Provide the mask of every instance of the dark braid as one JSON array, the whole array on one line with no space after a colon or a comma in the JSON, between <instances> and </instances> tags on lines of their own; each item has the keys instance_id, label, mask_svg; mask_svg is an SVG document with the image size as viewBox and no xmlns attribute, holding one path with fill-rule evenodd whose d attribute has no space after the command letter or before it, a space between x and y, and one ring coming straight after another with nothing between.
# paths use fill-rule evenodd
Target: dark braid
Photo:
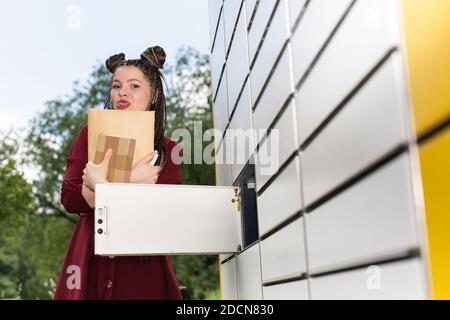
<instances>
[{"instance_id":1,"label":"dark braid","mask_svg":"<svg viewBox=\"0 0 450 320\"><path fill-rule=\"evenodd\" d=\"M166 105L163 87L163 76L160 70L163 68L166 57L164 50L158 46L150 47L142 53L140 59L132 59L126 60L124 54L122 53L114 55L107 59L105 63L108 70L114 74L118 67L123 66L134 66L139 68L147 78L152 89L152 96L148 106L147 107L147 111L155 111L155 124L154 145L154 149L158 150L160 156L156 163L163 167L166 165L167 160L167 156L164 144L164 134L167 120L165 110ZM110 108L110 95L109 93L105 105L105 109Z\"/></svg>"}]
</instances>

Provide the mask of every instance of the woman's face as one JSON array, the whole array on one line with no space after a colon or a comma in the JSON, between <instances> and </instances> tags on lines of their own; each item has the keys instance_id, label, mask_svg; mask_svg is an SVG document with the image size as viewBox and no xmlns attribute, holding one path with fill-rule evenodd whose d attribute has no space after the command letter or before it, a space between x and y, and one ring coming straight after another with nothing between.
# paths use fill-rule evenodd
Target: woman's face
<instances>
[{"instance_id":1,"label":"woman's face","mask_svg":"<svg viewBox=\"0 0 450 320\"><path fill-rule=\"evenodd\" d=\"M121 66L114 72L112 86L110 93L113 109L118 110L146 111L150 102L151 94L151 88L144 74L138 67L132 66Z\"/></svg>"}]
</instances>

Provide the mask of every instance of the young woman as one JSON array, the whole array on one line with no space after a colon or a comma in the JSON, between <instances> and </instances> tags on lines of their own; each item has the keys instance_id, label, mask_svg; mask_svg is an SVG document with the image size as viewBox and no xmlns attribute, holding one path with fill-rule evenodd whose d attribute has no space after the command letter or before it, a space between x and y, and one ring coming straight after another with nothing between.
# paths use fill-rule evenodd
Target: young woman
<instances>
[{"instance_id":1,"label":"young woman","mask_svg":"<svg viewBox=\"0 0 450 320\"><path fill-rule=\"evenodd\" d=\"M58 281L54 299L182 299L174 271L169 256L127 257L107 257L97 256L93 254L95 192L90 191L95 183L106 182L107 168L111 154L107 152L102 163L96 164L88 161L87 151L88 147L87 140L88 128L86 124L81 129L68 155L66 172L61 189L61 202L69 213L78 213L80 217L69 246ZM131 183L181 184L180 167L173 162L170 156L175 142L164 136L165 122L165 102L161 73L166 57L164 50L158 46L148 48L142 53L140 59L126 60L123 53L111 56L106 62L106 66L112 74L111 88L105 107L124 112L136 110L155 110L155 135L154 139L155 151L142 159L134 166L131 175ZM160 155L155 165L149 164L156 154Z\"/></svg>"}]
</instances>

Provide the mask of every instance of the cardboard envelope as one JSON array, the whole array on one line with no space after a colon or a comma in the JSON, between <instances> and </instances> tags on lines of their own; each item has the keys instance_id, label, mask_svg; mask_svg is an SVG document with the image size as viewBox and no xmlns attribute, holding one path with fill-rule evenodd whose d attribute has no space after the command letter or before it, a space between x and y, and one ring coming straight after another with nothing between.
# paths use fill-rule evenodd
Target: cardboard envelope
<instances>
[{"instance_id":1,"label":"cardboard envelope","mask_svg":"<svg viewBox=\"0 0 450 320\"><path fill-rule=\"evenodd\" d=\"M142 158L150 153L154 150L154 121L155 111L131 111L115 110L93 109L88 109L88 160L94 162L98 141L100 134L105 136L118 137L126 139L134 139L135 141L133 161L133 165Z\"/></svg>"},{"instance_id":2,"label":"cardboard envelope","mask_svg":"<svg viewBox=\"0 0 450 320\"><path fill-rule=\"evenodd\" d=\"M100 133L97 142L94 163L98 164L103 161L106 151L111 148L112 150L112 156L109 163L107 178L108 182L123 183L129 183L133 162L136 140L134 139L110 136L106 136Z\"/></svg>"}]
</instances>

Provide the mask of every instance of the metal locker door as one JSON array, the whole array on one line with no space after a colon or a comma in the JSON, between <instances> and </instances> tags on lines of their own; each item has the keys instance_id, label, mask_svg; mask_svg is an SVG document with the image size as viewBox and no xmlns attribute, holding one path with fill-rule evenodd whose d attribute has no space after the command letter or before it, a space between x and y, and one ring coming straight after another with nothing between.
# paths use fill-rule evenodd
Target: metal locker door
<instances>
[{"instance_id":1,"label":"metal locker door","mask_svg":"<svg viewBox=\"0 0 450 320\"><path fill-rule=\"evenodd\" d=\"M232 253L236 252L240 241L241 230L239 209L237 203L238 188L231 187L176 185L137 184L108 183L96 185L95 214L95 255L154 255L209 254Z\"/></svg>"}]
</instances>

